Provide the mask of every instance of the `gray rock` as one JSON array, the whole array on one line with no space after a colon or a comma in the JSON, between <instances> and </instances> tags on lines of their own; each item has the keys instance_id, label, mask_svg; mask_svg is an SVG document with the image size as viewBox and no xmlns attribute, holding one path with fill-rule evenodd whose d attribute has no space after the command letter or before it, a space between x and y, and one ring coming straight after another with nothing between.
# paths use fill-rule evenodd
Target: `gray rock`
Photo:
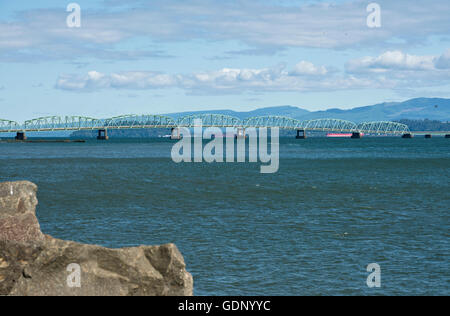
<instances>
[{"instance_id":1,"label":"gray rock","mask_svg":"<svg viewBox=\"0 0 450 316\"><path fill-rule=\"evenodd\" d=\"M0 241L4 240L22 242L42 240L44 236L41 231L39 223L35 215L35 208L37 204L36 193L38 187L30 182L8 182L0 184Z\"/></svg>"},{"instance_id":2,"label":"gray rock","mask_svg":"<svg viewBox=\"0 0 450 316\"><path fill-rule=\"evenodd\" d=\"M42 295L89 296L155 295L159 296L166 295L189 296L193 294L193 277L188 273L182 256L175 245L171 244L160 246L146 246L118 249L110 249L94 245L89 245L55 239L41 232L35 213L37 186L29 182L17 182L13 183L0 183L0 295L23 295L38 296Z\"/></svg>"}]
</instances>

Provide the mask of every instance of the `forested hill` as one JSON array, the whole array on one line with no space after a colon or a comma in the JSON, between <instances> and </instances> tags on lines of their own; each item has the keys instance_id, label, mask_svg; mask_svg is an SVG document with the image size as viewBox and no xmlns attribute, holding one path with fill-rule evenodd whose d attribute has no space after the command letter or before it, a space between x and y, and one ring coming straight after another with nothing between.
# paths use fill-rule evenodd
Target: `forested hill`
<instances>
[{"instance_id":1,"label":"forested hill","mask_svg":"<svg viewBox=\"0 0 450 316\"><path fill-rule=\"evenodd\" d=\"M411 120L405 119L403 120L399 120L398 122L408 125L411 131L450 131L450 122L443 122L435 120L427 120L429 119L421 120Z\"/></svg>"}]
</instances>

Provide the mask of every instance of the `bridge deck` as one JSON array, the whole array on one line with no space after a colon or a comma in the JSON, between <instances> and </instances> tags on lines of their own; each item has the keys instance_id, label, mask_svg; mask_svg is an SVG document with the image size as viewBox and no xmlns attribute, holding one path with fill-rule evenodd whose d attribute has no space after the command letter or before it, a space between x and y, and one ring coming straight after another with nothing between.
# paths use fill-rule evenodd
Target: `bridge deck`
<instances>
[{"instance_id":1,"label":"bridge deck","mask_svg":"<svg viewBox=\"0 0 450 316\"><path fill-rule=\"evenodd\" d=\"M329 118L310 120L299 120L288 117L276 116L264 116L248 118L243 120L231 116L216 114L202 114L186 116L176 119L168 116L158 115L126 115L105 119L100 119L78 116L70 116L60 117L56 116L44 117L26 121L22 124L9 120L0 120L0 133L35 132L40 132L115 129L141 129L186 127L191 128L200 125L204 127L235 128L276 128L292 130L351 133L358 133L384 135L399 135L408 134L423 135L427 134L438 135L446 135L450 132L429 131L419 132L411 132L408 126L397 122L383 121L356 123L344 120Z\"/></svg>"},{"instance_id":2,"label":"bridge deck","mask_svg":"<svg viewBox=\"0 0 450 316\"><path fill-rule=\"evenodd\" d=\"M416 135L432 135L441 136L450 135L450 131L412 131L411 134Z\"/></svg>"}]
</instances>

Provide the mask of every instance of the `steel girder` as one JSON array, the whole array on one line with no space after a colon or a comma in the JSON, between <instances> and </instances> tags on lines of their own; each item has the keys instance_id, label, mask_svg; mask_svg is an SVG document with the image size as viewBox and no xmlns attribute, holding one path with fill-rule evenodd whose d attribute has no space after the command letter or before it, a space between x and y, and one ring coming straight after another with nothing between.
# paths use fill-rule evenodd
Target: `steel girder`
<instances>
[{"instance_id":1,"label":"steel girder","mask_svg":"<svg viewBox=\"0 0 450 316\"><path fill-rule=\"evenodd\" d=\"M409 127L407 125L395 122L385 121L380 121L378 122L368 122L362 123L358 125L358 131L362 133L369 134L386 135L390 134L399 135L410 133Z\"/></svg>"},{"instance_id":2,"label":"steel girder","mask_svg":"<svg viewBox=\"0 0 450 316\"><path fill-rule=\"evenodd\" d=\"M88 117L76 116L67 116L63 117L53 116L43 117L30 120L26 121L23 125L23 130L28 131L43 131L66 130L89 129L94 129L98 127L101 122L97 119Z\"/></svg>"},{"instance_id":3,"label":"steel girder","mask_svg":"<svg viewBox=\"0 0 450 316\"><path fill-rule=\"evenodd\" d=\"M243 128L271 128L292 129L298 129L301 125L301 121L292 118L281 116L261 116L257 117L253 117L243 120Z\"/></svg>"},{"instance_id":4,"label":"steel girder","mask_svg":"<svg viewBox=\"0 0 450 316\"><path fill-rule=\"evenodd\" d=\"M14 121L8 120L0 119L0 132L5 132L16 131L20 128L20 124Z\"/></svg>"},{"instance_id":5,"label":"steel girder","mask_svg":"<svg viewBox=\"0 0 450 316\"><path fill-rule=\"evenodd\" d=\"M140 128L166 128L175 127L176 125L175 121L171 117L159 115L133 115L125 115L102 120L103 124L103 128L108 129L117 129Z\"/></svg>"},{"instance_id":6,"label":"steel girder","mask_svg":"<svg viewBox=\"0 0 450 316\"><path fill-rule=\"evenodd\" d=\"M238 118L226 115L216 114L201 114L199 115L191 115L180 118L177 122L177 126L182 127L195 127L195 120L202 120L202 127L217 127L221 128L228 127L238 127L242 126L242 121Z\"/></svg>"},{"instance_id":7,"label":"steel girder","mask_svg":"<svg viewBox=\"0 0 450 316\"><path fill-rule=\"evenodd\" d=\"M156 115L126 115L105 119L98 119L80 116L68 116L60 117L56 116L42 117L27 121L22 125L16 122L9 120L0 119L0 132L37 131L78 130L152 128L195 127L195 119L201 119L203 127L216 127L223 128L227 127L242 128L274 128L316 131L357 132L368 134L387 135L398 135L410 133L409 127L407 125L395 122L384 121L376 122L366 122L358 124L350 121L328 118L302 121L288 117L280 116L262 116L249 118L244 120L231 116L219 114L200 114L182 117L176 120L168 116Z\"/></svg>"},{"instance_id":8,"label":"steel girder","mask_svg":"<svg viewBox=\"0 0 450 316\"><path fill-rule=\"evenodd\" d=\"M305 130L320 131L325 131L346 132L353 132L357 131L357 124L353 122L345 120L337 119L327 118L325 119L321 119L311 120L305 121L303 125Z\"/></svg>"}]
</instances>

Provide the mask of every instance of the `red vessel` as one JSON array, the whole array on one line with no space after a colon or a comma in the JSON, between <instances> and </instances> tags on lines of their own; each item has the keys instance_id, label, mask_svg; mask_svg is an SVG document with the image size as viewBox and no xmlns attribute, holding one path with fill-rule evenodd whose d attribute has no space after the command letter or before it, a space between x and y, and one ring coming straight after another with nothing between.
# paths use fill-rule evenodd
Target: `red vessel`
<instances>
[{"instance_id":1,"label":"red vessel","mask_svg":"<svg viewBox=\"0 0 450 316\"><path fill-rule=\"evenodd\" d=\"M335 137L346 138L350 138L352 137L352 133L329 133L328 132L327 137Z\"/></svg>"},{"instance_id":2,"label":"red vessel","mask_svg":"<svg viewBox=\"0 0 450 316\"><path fill-rule=\"evenodd\" d=\"M351 133L329 133L328 132L327 137L338 138L351 138L353 134ZM362 134L361 132L361 136L365 136Z\"/></svg>"}]
</instances>

